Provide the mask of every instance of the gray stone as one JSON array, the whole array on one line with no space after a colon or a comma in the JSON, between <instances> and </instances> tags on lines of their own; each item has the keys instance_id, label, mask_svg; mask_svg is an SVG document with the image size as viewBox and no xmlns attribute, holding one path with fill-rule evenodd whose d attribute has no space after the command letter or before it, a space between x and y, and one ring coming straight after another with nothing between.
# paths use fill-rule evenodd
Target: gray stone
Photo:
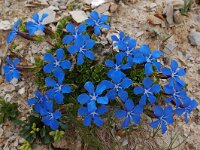
<instances>
[{"instance_id":1,"label":"gray stone","mask_svg":"<svg viewBox=\"0 0 200 150\"><path fill-rule=\"evenodd\" d=\"M5 21L0 20L0 30L7 30L11 29L11 23L7 20L3 20Z\"/></svg>"},{"instance_id":2,"label":"gray stone","mask_svg":"<svg viewBox=\"0 0 200 150\"><path fill-rule=\"evenodd\" d=\"M100 13L100 14L104 13L108 11L110 7L110 3L105 3L99 6L99 7L94 10Z\"/></svg>"},{"instance_id":3,"label":"gray stone","mask_svg":"<svg viewBox=\"0 0 200 150\"><path fill-rule=\"evenodd\" d=\"M44 19L43 24L47 24L51 23L55 21L56 12L51 8L53 7L49 7L49 8L44 9L39 12L39 16L41 17L43 13L44 14L45 13L49 15Z\"/></svg>"},{"instance_id":4,"label":"gray stone","mask_svg":"<svg viewBox=\"0 0 200 150\"><path fill-rule=\"evenodd\" d=\"M188 40L189 39L191 45L196 46L200 46L200 32L193 31L192 30L188 36Z\"/></svg>"},{"instance_id":5,"label":"gray stone","mask_svg":"<svg viewBox=\"0 0 200 150\"><path fill-rule=\"evenodd\" d=\"M86 20L87 18L88 20L88 17L85 12L81 10L76 10L78 11L71 11L69 12L73 19L78 23L80 23Z\"/></svg>"}]
</instances>

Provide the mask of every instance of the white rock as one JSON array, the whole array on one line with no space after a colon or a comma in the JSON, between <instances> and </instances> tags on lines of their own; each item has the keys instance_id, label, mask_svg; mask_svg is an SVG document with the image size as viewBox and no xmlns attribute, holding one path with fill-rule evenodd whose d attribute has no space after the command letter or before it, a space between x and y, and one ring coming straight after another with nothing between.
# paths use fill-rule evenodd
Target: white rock
<instances>
[{"instance_id":1,"label":"white rock","mask_svg":"<svg viewBox=\"0 0 200 150\"><path fill-rule=\"evenodd\" d=\"M128 139L126 139L122 142L122 146L124 146L128 145Z\"/></svg>"},{"instance_id":2,"label":"white rock","mask_svg":"<svg viewBox=\"0 0 200 150\"><path fill-rule=\"evenodd\" d=\"M107 3L103 4L95 9L95 11L96 11L101 14L104 13L108 11L110 7L110 3Z\"/></svg>"},{"instance_id":3,"label":"white rock","mask_svg":"<svg viewBox=\"0 0 200 150\"><path fill-rule=\"evenodd\" d=\"M142 31L140 31L136 33L136 38L137 38L144 34L144 32Z\"/></svg>"},{"instance_id":4,"label":"white rock","mask_svg":"<svg viewBox=\"0 0 200 150\"><path fill-rule=\"evenodd\" d=\"M4 129L0 128L0 138L3 134L3 130Z\"/></svg>"},{"instance_id":5,"label":"white rock","mask_svg":"<svg viewBox=\"0 0 200 150\"><path fill-rule=\"evenodd\" d=\"M83 0L83 3L86 3L87 5L91 5L93 0Z\"/></svg>"},{"instance_id":6,"label":"white rock","mask_svg":"<svg viewBox=\"0 0 200 150\"><path fill-rule=\"evenodd\" d=\"M43 24L48 24L54 22L55 20L56 13L52 7L49 7L40 11L38 12L40 13L38 13L41 18L42 14L46 13L47 14L49 15L43 20Z\"/></svg>"},{"instance_id":7,"label":"white rock","mask_svg":"<svg viewBox=\"0 0 200 150\"><path fill-rule=\"evenodd\" d=\"M11 29L11 23L7 20L3 20L5 21L0 20L0 30L7 30Z\"/></svg>"},{"instance_id":8,"label":"white rock","mask_svg":"<svg viewBox=\"0 0 200 150\"><path fill-rule=\"evenodd\" d=\"M92 3L91 7L92 5L92 8L94 8L101 5L102 4L106 2L106 0L92 0L91 5Z\"/></svg>"},{"instance_id":9,"label":"white rock","mask_svg":"<svg viewBox=\"0 0 200 150\"><path fill-rule=\"evenodd\" d=\"M24 88L19 89L18 93L22 95L23 94L25 93L25 87L22 87Z\"/></svg>"},{"instance_id":10,"label":"white rock","mask_svg":"<svg viewBox=\"0 0 200 150\"><path fill-rule=\"evenodd\" d=\"M81 10L76 10L78 11L71 11L69 12L73 19L78 23L80 23L86 20L87 18L88 20L88 17L85 12Z\"/></svg>"},{"instance_id":11,"label":"white rock","mask_svg":"<svg viewBox=\"0 0 200 150\"><path fill-rule=\"evenodd\" d=\"M189 42L190 40L191 45L196 46L200 46L200 32L193 31L192 30L188 36Z\"/></svg>"}]
</instances>

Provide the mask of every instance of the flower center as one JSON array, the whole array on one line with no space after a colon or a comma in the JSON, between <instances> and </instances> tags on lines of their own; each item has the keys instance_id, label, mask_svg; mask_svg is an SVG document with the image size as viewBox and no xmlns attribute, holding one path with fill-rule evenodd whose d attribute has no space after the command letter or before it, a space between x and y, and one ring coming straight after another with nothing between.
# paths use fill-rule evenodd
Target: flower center
<instances>
[{"instance_id":1,"label":"flower center","mask_svg":"<svg viewBox=\"0 0 200 150\"><path fill-rule=\"evenodd\" d=\"M97 97L97 95L93 94L95 95L91 95L91 99L96 101Z\"/></svg>"},{"instance_id":2,"label":"flower center","mask_svg":"<svg viewBox=\"0 0 200 150\"><path fill-rule=\"evenodd\" d=\"M120 70L120 65L118 66L119 65L115 65L115 70Z\"/></svg>"},{"instance_id":3,"label":"flower center","mask_svg":"<svg viewBox=\"0 0 200 150\"><path fill-rule=\"evenodd\" d=\"M55 63L56 66L59 66L60 65L60 61L56 60Z\"/></svg>"}]
</instances>

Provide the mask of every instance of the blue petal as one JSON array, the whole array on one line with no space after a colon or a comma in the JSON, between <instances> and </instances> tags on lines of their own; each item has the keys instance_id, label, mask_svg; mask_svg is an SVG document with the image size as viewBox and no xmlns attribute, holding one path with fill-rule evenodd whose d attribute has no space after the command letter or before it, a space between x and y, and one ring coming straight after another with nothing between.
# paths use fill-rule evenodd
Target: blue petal
<instances>
[{"instance_id":1,"label":"blue petal","mask_svg":"<svg viewBox=\"0 0 200 150\"><path fill-rule=\"evenodd\" d=\"M79 51L79 47L72 45L71 47L70 45L67 49L71 55L72 54L77 53Z\"/></svg>"},{"instance_id":2,"label":"blue petal","mask_svg":"<svg viewBox=\"0 0 200 150\"><path fill-rule=\"evenodd\" d=\"M83 55L84 54L80 53L78 55L77 61L77 65L80 65L84 63Z\"/></svg>"},{"instance_id":3,"label":"blue petal","mask_svg":"<svg viewBox=\"0 0 200 150\"><path fill-rule=\"evenodd\" d=\"M118 95L120 99L124 102L128 99L128 93L124 90L120 89L118 92Z\"/></svg>"},{"instance_id":4,"label":"blue petal","mask_svg":"<svg viewBox=\"0 0 200 150\"><path fill-rule=\"evenodd\" d=\"M160 120L156 120L156 121L150 123L150 126L153 128L157 128L158 126L161 122Z\"/></svg>"},{"instance_id":5,"label":"blue petal","mask_svg":"<svg viewBox=\"0 0 200 150\"><path fill-rule=\"evenodd\" d=\"M61 61L64 57L65 53L64 55L64 50L60 48L56 50L56 56L57 60Z\"/></svg>"},{"instance_id":6,"label":"blue petal","mask_svg":"<svg viewBox=\"0 0 200 150\"><path fill-rule=\"evenodd\" d=\"M42 15L42 16L40 20L40 22L44 22L43 21L48 15L49 14L45 13L43 14Z\"/></svg>"},{"instance_id":7,"label":"blue petal","mask_svg":"<svg viewBox=\"0 0 200 150\"><path fill-rule=\"evenodd\" d=\"M93 19L89 18L85 21L89 26L91 26L95 25L95 21Z\"/></svg>"},{"instance_id":8,"label":"blue petal","mask_svg":"<svg viewBox=\"0 0 200 150\"><path fill-rule=\"evenodd\" d=\"M139 52L142 52L145 56L149 56L150 54L150 49L148 45L142 45L139 50L141 51Z\"/></svg>"},{"instance_id":9,"label":"blue petal","mask_svg":"<svg viewBox=\"0 0 200 150\"><path fill-rule=\"evenodd\" d=\"M139 86L138 86L134 88L134 94L139 95L139 94L143 94L144 92L144 91L143 87Z\"/></svg>"},{"instance_id":10,"label":"blue petal","mask_svg":"<svg viewBox=\"0 0 200 150\"><path fill-rule=\"evenodd\" d=\"M44 56L44 61L51 63L53 63L55 60L52 54L48 53L45 53Z\"/></svg>"},{"instance_id":11,"label":"blue petal","mask_svg":"<svg viewBox=\"0 0 200 150\"><path fill-rule=\"evenodd\" d=\"M154 109L154 114L159 117L161 117L162 116L164 112L162 107L160 106L155 106Z\"/></svg>"},{"instance_id":12,"label":"blue petal","mask_svg":"<svg viewBox=\"0 0 200 150\"><path fill-rule=\"evenodd\" d=\"M136 124L139 124L140 123L140 119L141 117L136 115L132 115L131 117L132 121Z\"/></svg>"},{"instance_id":13,"label":"blue petal","mask_svg":"<svg viewBox=\"0 0 200 150\"><path fill-rule=\"evenodd\" d=\"M38 23L39 19L39 17L38 13L34 13L32 17L33 20Z\"/></svg>"},{"instance_id":14,"label":"blue petal","mask_svg":"<svg viewBox=\"0 0 200 150\"><path fill-rule=\"evenodd\" d=\"M72 90L70 86L69 85L65 85L63 86L62 87L62 93L71 93Z\"/></svg>"},{"instance_id":15,"label":"blue petal","mask_svg":"<svg viewBox=\"0 0 200 150\"><path fill-rule=\"evenodd\" d=\"M171 106L169 104L166 108L165 106L164 113L166 116L171 115L173 114L173 110Z\"/></svg>"},{"instance_id":16,"label":"blue petal","mask_svg":"<svg viewBox=\"0 0 200 150\"><path fill-rule=\"evenodd\" d=\"M87 108L89 113L95 112L97 109L96 103L93 99L93 101L91 101L88 103L87 104Z\"/></svg>"},{"instance_id":17,"label":"blue petal","mask_svg":"<svg viewBox=\"0 0 200 150\"><path fill-rule=\"evenodd\" d=\"M149 89L150 88L152 84L152 80L149 78L144 78L144 80L142 82L145 88L145 89Z\"/></svg>"},{"instance_id":18,"label":"blue petal","mask_svg":"<svg viewBox=\"0 0 200 150\"><path fill-rule=\"evenodd\" d=\"M102 120L98 115L95 115L94 118L94 122L97 126L101 127L102 126L104 121L103 122L103 118Z\"/></svg>"},{"instance_id":19,"label":"blue petal","mask_svg":"<svg viewBox=\"0 0 200 150\"><path fill-rule=\"evenodd\" d=\"M184 108L178 108L174 110L174 113L178 115L179 116L181 116L184 112L185 111Z\"/></svg>"},{"instance_id":20,"label":"blue petal","mask_svg":"<svg viewBox=\"0 0 200 150\"><path fill-rule=\"evenodd\" d=\"M118 49L120 50L124 50L123 51L127 50L127 44L122 41L119 41L117 45L118 45Z\"/></svg>"},{"instance_id":21,"label":"blue petal","mask_svg":"<svg viewBox=\"0 0 200 150\"><path fill-rule=\"evenodd\" d=\"M78 109L78 114L81 116L85 116L89 113L88 112L86 107L82 107Z\"/></svg>"},{"instance_id":22,"label":"blue petal","mask_svg":"<svg viewBox=\"0 0 200 150\"><path fill-rule=\"evenodd\" d=\"M161 70L163 74L163 75L167 76L171 76L172 74L171 69L164 67L166 68L162 68Z\"/></svg>"},{"instance_id":23,"label":"blue petal","mask_svg":"<svg viewBox=\"0 0 200 150\"><path fill-rule=\"evenodd\" d=\"M54 75L58 80L58 84L60 84L61 85L64 79L65 74L64 74L63 70L59 67L57 67L54 71Z\"/></svg>"},{"instance_id":24,"label":"blue petal","mask_svg":"<svg viewBox=\"0 0 200 150\"><path fill-rule=\"evenodd\" d=\"M172 60L170 64L170 66L173 72L177 72L176 71L178 67L178 64L176 60Z\"/></svg>"},{"instance_id":25,"label":"blue petal","mask_svg":"<svg viewBox=\"0 0 200 150\"><path fill-rule=\"evenodd\" d=\"M107 24L101 24L100 26L101 28L110 29L110 26Z\"/></svg>"},{"instance_id":26,"label":"blue petal","mask_svg":"<svg viewBox=\"0 0 200 150\"><path fill-rule=\"evenodd\" d=\"M116 110L115 112L115 116L119 119L126 116L127 114L128 113L124 110Z\"/></svg>"},{"instance_id":27,"label":"blue petal","mask_svg":"<svg viewBox=\"0 0 200 150\"><path fill-rule=\"evenodd\" d=\"M159 50L154 50L151 55L153 59L154 58L159 58L162 54L163 53Z\"/></svg>"},{"instance_id":28,"label":"blue petal","mask_svg":"<svg viewBox=\"0 0 200 150\"><path fill-rule=\"evenodd\" d=\"M98 12L94 11L93 10L90 14L90 15L94 20L98 20L99 16Z\"/></svg>"},{"instance_id":29,"label":"blue petal","mask_svg":"<svg viewBox=\"0 0 200 150\"><path fill-rule=\"evenodd\" d=\"M111 90L105 95L109 98L107 99L114 100L116 97L116 90L114 89Z\"/></svg>"},{"instance_id":30,"label":"blue petal","mask_svg":"<svg viewBox=\"0 0 200 150\"><path fill-rule=\"evenodd\" d=\"M161 89L159 84L155 84L151 87L150 91L156 94L160 92Z\"/></svg>"},{"instance_id":31,"label":"blue petal","mask_svg":"<svg viewBox=\"0 0 200 150\"><path fill-rule=\"evenodd\" d=\"M56 110L53 114L55 119L57 119L61 118L62 114L58 111L60 110Z\"/></svg>"},{"instance_id":32,"label":"blue petal","mask_svg":"<svg viewBox=\"0 0 200 150\"><path fill-rule=\"evenodd\" d=\"M112 35L111 38L113 41L119 41L118 37L116 35Z\"/></svg>"},{"instance_id":33,"label":"blue petal","mask_svg":"<svg viewBox=\"0 0 200 150\"><path fill-rule=\"evenodd\" d=\"M128 88L132 85L133 81L132 80L128 78L124 78L120 84L122 88Z\"/></svg>"},{"instance_id":34,"label":"blue petal","mask_svg":"<svg viewBox=\"0 0 200 150\"><path fill-rule=\"evenodd\" d=\"M32 105L36 103L37 101L37 99L35 98L31 98L27 100L28 105Z\"/></svg>"},{"instance_id":35,"label":"blue petal","mask_svg":"<svg viewBox=\"0 0 200 150\"><path fill-rule=\"evenodd\" d=\"M4 65L3 68L4 74L7 74L10 70L9 66L8 65Z\"/></svg>"},{"instance_id":36,"label":"blue petal","mask_svg":"<svg viewBox=\"0 0 200 150\"><path fill-rule=\"evenodd\" d=\"M117 53L115 56L117 65L121 65L122 62L124 57L125 57L125 54L123 53Z\"/></svg>"},{"instance_id":37,"label":"blue petal","mask_svg":"<svg viewBox=\"0 0 200 150\"><path fill-rule=\"evenodd\" d=\"M98 95L102 94L106 89L107 88L106 85L102 84L98 84L96 88L96 92L94 92Z\"/></svg>"},{"instance_id":38,"label":"blue petal","mask_svg":"<svg viewBox=\"0 0 200 150\"><path fill-rule=\"evenodd\" d=\"M8 36L7 39L7 43L10 44L14 38L16 38L17 33L13 31L11 31Z\"/></svg>"},{"instance_id":39,"label":"blue petal","mask_svg":"<svg viewBox=\"0 0 200 150\"><path fill-rule=\"evenodd\" d=\"M116 72L112 74L111 73L111 78L114 82L114 83L118 84L122 79L124 76L122 73L117 71L118 72Z\"/></svg>"},{"instance_id":40,"label":"blue petal","mask_svg":"<svg viewBox=\"0 0 200 150\"><path fill-rule=\"evenodd\" d=\"M91 51L85 51L85 56L90 59L93 60L94 60L94 56L95 57L93 52Z\"/></svg>"},{"instance_id":41,"label":"blue petal","mask_svg":"<svg viewBox=\"0 0 200 150\"><path fill-rule=\"evenodd\" d=\"M77 98L79 103L81 104L85 104L89 102L90 101L90 97L86 94L84 93L80 95L79 94L78 98Z\"/></svg>"},{"instance_id":42,"label":"blue petal","mask_svg":"<svg viewBox=\"0 0 200 150\"><path fill-rule=\"evenodd\" d=\"M72 66L70 61L69 60L65 60L60 63L60 64L63 69L70 69L71 67Z\"/></svg>"},{"instance_id":43,"label":"blue petal","mask_svg":"<svg viewBox=\"0 0 200 150\"><path fill-rule=\"evenodd\" d=\"M143 95L140 100L139 103L141 105L146 105L146 95Z\"/></svg>"},{"instance_id":44,"label":"blue petal","mask_svg":"<svg viewBox=\"0 0 200 150\"><path fill-rule=\"evenodd\" d=\"M188 119L188 114L186 112L184 115L185 121L187 124L189 120Z\"/></svg>"},{"instance_id":45,"label":"blue petal","mask_svg":"<svg viewBox=\"0 0 200 150\"><path fill-rule=\"evenodd\" d=\"M186 73L185 69L181 68L177 71L177 74L180 76L184 76Z\"/></svg>"},{"instance_id":46,"label":"blue petal","mask_svg":"<svg viewBox=\"0 0 200 150\"><path fill-rule=\"evenodd\" d=\"M53 119L52 118L50 125L51 129L53 130L57 130L59 128L59 124L57 120Z\"/></svg>"},{"instance_id":47,"label":"blue petal","mask_svg":"<svg viewBox=\"0 0 200 150\"><path fill-rule=\"evenodd\" d=\"M91 126L92 116L90 114L88 117L87 115L84 119L83 125L84 124L86 126Z\"/></svg>"},{"instance_id":48,"label":"blue petal","mask_svg":"<svg viewBox=\"0 0 200 150\"><path fill-rule=\"evenodd\" d=\"M20 75L18 70L14 70L13 74L13 78L19 79Z\"/></svg>"},{"instance_id":49,"label":"blue petal","mask_svg":"<svg viewBox=\"0 0 200 150\"><path fill-rule=\"evenodd\" d=\"M106 80L102 80L101 84L104 84L106 87L106 89L113 88L114 88L114 84L110 81Z\"/></svg>"},{"instance_id":50,"label":"blue petal","mask_svg":"<svg viewBox=\"0 0 200 150\"><path fill-rule=\"evenodd\" d=\"M71 43L74 38L72 35L68 35L64 36L64 38L62 40L62 41L64 44L68 44Z\"/></svg>"},{"instance_id":51,"label":"blue petal","mask_svg":"<svg viewBox=\"0 0 200 150\"><path fill-rule=\"evenodd\" d=\"M167 130L167 125L166 127L165 123L161 123L161 127L162 133L163 135Z\"/></svg>"},{"instance_id":52,"label":"blue petal","mask_svg":"<svg viewBox=\"0 0 200 150\"><path fill-rule=\"evenodd\" d=\"M66 26L66 30L73 34L74 36L76 34L76 30L74 25L72 23L68 23Z\"/></svg>"},{"instance_id":53,"label":"blue petal","mask_svg":"<svg viewBox=\"0 0 200 150\"><path fill-rule=\"evenodd\" d=\"M148 101L152 104L154 104L156 100L156 97L151 94L149 94L148 97Z\"/></svg>"},{"instance_id":54,"label":"blue petal","mask_svg":"<svg viewBox=\"0 0 200 150\"><path fill-rule=\"evenodd\" d=\"M78 31L77 29L78 34L80 34L84 32L85 32L86 28L86 25L82 24L81 23L78 27Z\"/></svg>"},{"instance_id":55,"label":"blue petal","mask_svg":"<svg viewBox=\"0 0 200 150\"><path fill-rule=\"evenodd\" d=\"M132 100L127 100L124 105L127 111L129 111L133 110L134 106L134 104Z\"/></svg>"},{"instance_id":56,"label":"blue petal","mask_svg":"<svg viewBox=\"0 0 200 150\"><path fill-rule=\"evenodd\" d=\"M102 23L107 22L108 18L108 16L106 15L101 15L100 20Z\"/></svg>"},{"instance_id":57,"label":"blue petal","mask_svg":"<svg viewBox=\"0 0 200 150\"><path fill-rule=\"evenodd\" d=\"M121 128L127 128L129 126L130 122L130 118L128 116L123 122L121 126L123 127Z\"/></svg>"},{"instance_id":58,"label":"blue petal","mask_svg":"<svg viewBox=\"0 0 200 150\"><path fill-rule=\"evenodd\" d=\"M46 73L51 73L52 72L54 68L54 64L52 63L48 64L47 64L43 67L43 71Z\"/></svg>"},{"instance_id":59,"label":"blue petal","mask_svg":"<svg viewBox=\"0 0 200 150\"><path fill-rule=\"evenodd\" d=\"M152 66L151 63L146 63L145 66L145 73L147 76L152 74L153 72Z\"/></svg>"},{"instance_id":60,"label":"blue petal","mask_svg":"<svg viewBox=\"0 0 200 150\"><path fill-rule=\"evenodd\" d=\"M95 93L94 92L94 86L92 82L90 81L89 81L85 83L84 88L91 94Z\"/></svg>"},{"instance_id":61,"label":"blue petal","mask_svg":"<svg viewBox=\"0 0 200 150\"><path fill-rule=\"evenodd\" d=\"M97 26L94 27L94 32L96 35L100 35L101 32L99 27Z\"/></svg>"},{"instance_id":62,"label":"blue petal","mask_svg":"<svg viewBox=\"0 0 200 150\"><path fill-rule=\"evenodd\" d=\"M140 105L136 105L133 111L134 114L142 114L143 112L143 107Z\"/></svg>"},{"instance_id":63,"label":"blue petal","mask_svg":"<svg viewBox=\"0 0 200 150\"><path fill-rule=\"evenodd\" d=\"M108 104L108 97L106 96L102 97L98 97L97 99L97 102L100 104Z\"/></svg>"},{"instance_id":64,"label":"blue petal","mask_svg":"<svg viewBox=\"0 0 200 150\"><path fill-rule=\"evenodd\" d=\"M108 110L108 108L104 105L103 105L99 107L96 112L101 115L105 114Z\"/></svg>"},{"instance_id":65,"label":"blue petal","mask_svg":"<svg viewBox=\"0 0 200 150\"><path fill-rule=\"evenodd\" d=\"M173 94L174 92L173 87L169 86L170 85L165 85L164 87L164 91L168 94Z\"/></svg>"},{"instance_id":66,"label":"blue petal","mask_svg":"<svg viewBox=\"0 0 200 150\"><path fill-rule=\"evenodd\" d=\"M114 62L111 60L106 60L105 63L106 66L109 67L114 68L115 66Z\"/></svg>"},{"instance_id":67,"label":"blue petal","mask_svg":"<svg viewBox=\"0 0 200 150\"><path fill-rule=\"evenodd\" d=\"M165 120L168 124L172 124L174 121L172 115L167 115L169 116L166 116Z\"/></svg>"},{"instance_id":68,"label":"blue petal","mask_svg":"<svg viewBox=\"0 0 200 150\"><path fill-rule=\"evenodd\" d=\"M46 86L51 87L55 87L56 85L56 81L49 77L48 76L45 80L45 82Z\"/></svg>"},{"instance_id":69,"label":"blue petal","mask_svg":"<svg viewBox=\"0 0 200 150\"><path fill-rule=\"evenodd\" d=\"M58 92L54 95L54 99L55 99L57 104L62 104L64 99L64 97L62 93Z\"/></svg>"}]
</instances>

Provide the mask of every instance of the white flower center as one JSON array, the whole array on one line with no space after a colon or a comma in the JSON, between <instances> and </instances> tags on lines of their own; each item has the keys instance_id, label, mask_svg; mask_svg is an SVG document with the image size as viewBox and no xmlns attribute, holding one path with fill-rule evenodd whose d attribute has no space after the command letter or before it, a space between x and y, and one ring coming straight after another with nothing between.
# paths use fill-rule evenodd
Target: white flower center
<instances>
[{"instance_id":1,"label":"white flower center","mask_svg":"<svg viewBox=\"0 0 200 150\"><path fill-rule=\"evenodd\" d=\"M120 70L120 65L118 66L119 65L115 65L115 70Z\"/></svg>"}]
</instances>

